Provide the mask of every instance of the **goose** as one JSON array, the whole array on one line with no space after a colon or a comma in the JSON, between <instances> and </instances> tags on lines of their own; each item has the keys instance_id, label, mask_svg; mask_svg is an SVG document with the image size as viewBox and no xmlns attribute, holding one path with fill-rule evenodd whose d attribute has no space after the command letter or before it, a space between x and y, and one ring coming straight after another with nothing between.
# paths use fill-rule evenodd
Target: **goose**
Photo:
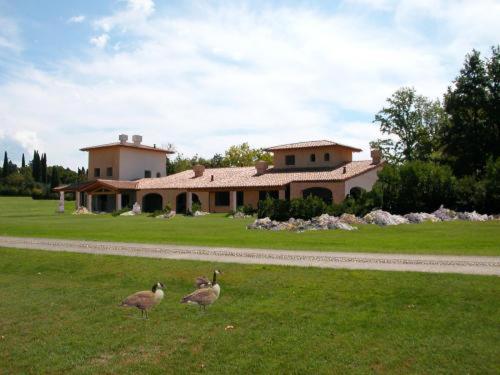
<instances>
[{"instance_id":1,"label":"goose","mask_svg":"<svg viewBox=\"0 0 500 375\"><path fill-rule=\"evenodd\" d=\"M199 289L208 287L212 285L212 282L205 276L200 276L195 279L195 283L197 288Z\"/></svg>"},{"instance_id":2,"label":"goose","mask_svg":"<svg viewBox=\"0 0 500 375\"><path fill-rule=\"evenodd\" d=\"M122 307L136 307L141 310L141 317L146 316L146 320L148 317L148 311L155 306L160 303L164 296L165 284L158 282L153 285L151 291L143 291L137 292L129 296L122 301L120 305Z\"/></svg>"},{"instance_id":3,"label":"goose","mask_svg":"<svg viewBox=\"0 0 500 375\"><path fill-rule=\"evenodd\" d=\"M181 303L196 304L205 310L207 305L211 305L219 298L220 292L220 286L217 281L217 276L222 272L216 269L213 275L213 280L210 286L202 288L196 290L190 294L182 298Z\"/></svg>"}]
</instances>

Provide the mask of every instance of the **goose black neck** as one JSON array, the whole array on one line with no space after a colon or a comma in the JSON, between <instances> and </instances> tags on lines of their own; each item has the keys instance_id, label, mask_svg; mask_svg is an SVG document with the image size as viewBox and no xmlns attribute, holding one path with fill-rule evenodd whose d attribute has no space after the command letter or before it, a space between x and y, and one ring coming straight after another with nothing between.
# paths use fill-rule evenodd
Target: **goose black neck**
<instances>
[{"instance_id":1,"label":"goose black neck","mask_svg":"<svg viewBox=\"0 0 500 375\"><path fill-rule=\"evenodd\" d=\"M217 283L216 279L217 275L217 274L215 271L213 275L213 280L212 285L216 285Z\"/></svg>"}]
</instances>

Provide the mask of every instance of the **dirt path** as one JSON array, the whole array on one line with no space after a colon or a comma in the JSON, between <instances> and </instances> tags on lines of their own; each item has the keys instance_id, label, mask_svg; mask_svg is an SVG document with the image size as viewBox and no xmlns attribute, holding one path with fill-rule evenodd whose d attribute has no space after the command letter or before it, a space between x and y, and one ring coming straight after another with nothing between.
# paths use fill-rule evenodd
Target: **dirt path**
<instances>
[{"instance_id":1,"label":"dirt path","mask_svg":"<svg viewBox=\"0 0 500 375\"><path fill-rule=\"evenodd\" d=\"M394 271L404 271L493 275L500 276L500 257L470 256L451 256L365 253L329 252L255 249L170 245L71 240L14 237L0 236L0 247L5 247L54 251L146 257L155 258L197 260L216 262L283 265L310 267L358 269Z\"/></svg>"}]
</instances>

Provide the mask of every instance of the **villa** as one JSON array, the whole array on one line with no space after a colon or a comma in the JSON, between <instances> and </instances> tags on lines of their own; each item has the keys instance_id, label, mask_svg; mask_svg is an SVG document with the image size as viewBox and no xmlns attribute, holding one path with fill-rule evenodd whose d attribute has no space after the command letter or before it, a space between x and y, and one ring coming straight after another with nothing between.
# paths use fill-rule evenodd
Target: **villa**
<instances>
[{"instance_id":1,"label":"villa","mask_svg":"<svg viewBox=\"0 0 500 375\"><path fill-rule=\"evenodd\" d=\"M166 159L173 151L152 146L142 145L142 136L134 135L129 143L128 136L121 134L118 142L83 148L80 150L88 152L88 181L58 187L53 190L60 192L62 204L65 192L75 193L77 207L84 206L90 211L109 212L132 206L137 201L145 212L163 209L167 204L177 212L192 211L193 203L198 203L204 212L231 212L243 205L250 205L256 208L259 201L268 196L287 200L310 195L320 196L327 203L340 203L355 189L370 190L377 179L377 173L383 166L380 151L372 149L371 160L353 161L353 153L362 149L326 140L294 143L270 147L265 150L273 154L273 166L263 161L257 161L255 166L243 167L212 168L196 165L190 170L166 176Z\"/></svg>"}]
</instances>

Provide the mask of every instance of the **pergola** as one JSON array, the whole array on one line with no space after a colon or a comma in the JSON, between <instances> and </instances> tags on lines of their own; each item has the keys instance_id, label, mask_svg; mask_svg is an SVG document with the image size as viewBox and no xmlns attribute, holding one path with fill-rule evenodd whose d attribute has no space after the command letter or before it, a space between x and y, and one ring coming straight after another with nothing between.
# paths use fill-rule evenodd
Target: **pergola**
<instances>
[{"instance_id":1,"label":"pergola","mask_svg":"<svg viewBox=\"0 0 500 375\"><path fill-rule=\"evenodd\" d=\"M93 210L92 204L94 196L114 196L115 202L114 206L115 210L122 210L122 192L136 191L136 182L134 181L108 180L98 179L96 180L79 183L75 183L67 185L59 186L53 189L53 190L60 193L59 206L59 212L64 212L64 194L67 192L71 192L75 193L75 204L77 209L82 206L81 201L83 192L85 195L86 207L91 213Z\"/></svg>"}]
</instances>

